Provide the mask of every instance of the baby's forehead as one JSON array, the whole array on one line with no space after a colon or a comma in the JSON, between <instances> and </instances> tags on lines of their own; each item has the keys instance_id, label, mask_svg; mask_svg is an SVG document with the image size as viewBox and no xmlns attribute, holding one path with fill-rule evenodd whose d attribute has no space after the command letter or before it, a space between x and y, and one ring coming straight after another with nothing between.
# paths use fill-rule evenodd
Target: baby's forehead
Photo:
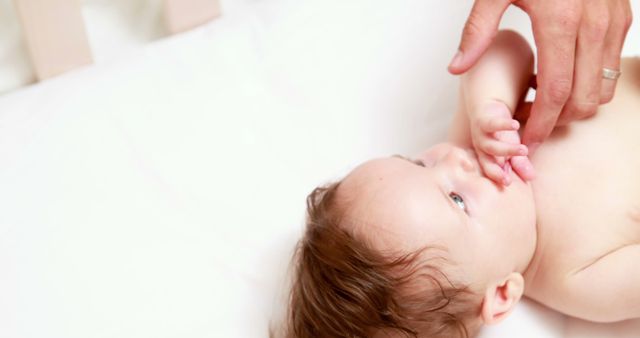
<instances>
[{"instance_id":1,"label":"baby's forehead","mask_svg":"<svg viewBox=\"0 0 640 338\"><path fill-rule=\"evenodd\" d=\"M411 179L411 174L405 164L400 162L401 160L389 158L381 158L368 161L358 166L343 179L338 189L338 199L354 211L366 212L367 211L384 211L388 212L394 210L397 202L407 196L407 191L412 189L411 184L407 181Z\"/></svg>"},{"instance_id":2,"label":"baby's forehead","mask_svg":"<svg viewBox=\"0 0 640 338\"><path fill-rule=\"evenodd\" d=\"M443 198L429 180L423 178L416 174L414 165L401 159L393 158L386 158L369 161L358 167L344 179L338 190L339 200L347 206L346 219L350 220L347 225L352 231L381 248L400 248L413 249L423 245L432 238L437 230L434 226L439 222L452 222L439 212L442 208Z\"/></svg>"},{"instance_id":3,"label":"baby's forehead","mask_svg":"<svg viewBox=\"0 0 640 338\"><path fill-rule=\"evenodd\" d=\"M388 157L381 158L377 158L366 161L357 166L343 179L343 183L353 181L354 183L358 182L362 183L374 178L392 174L399 169L399 164L396 158Z\"/></svg>"},{"instance_id":4,"label":"baby's forehead","mask_svg":"<svg viewBox=\"0 0 640 338\"><path fill-rule=\"evenodd\" d=\"M371 190L375 191L386 190L391 192L396 188L401 188L399 181L409 178L411 173L412 165L405 160L395 157L387 157L383 158L378 158L367 161L359 165L354 169L342 180L341 186L346 192L357 193L366 190Z\"/></svg>"}]
</instances>

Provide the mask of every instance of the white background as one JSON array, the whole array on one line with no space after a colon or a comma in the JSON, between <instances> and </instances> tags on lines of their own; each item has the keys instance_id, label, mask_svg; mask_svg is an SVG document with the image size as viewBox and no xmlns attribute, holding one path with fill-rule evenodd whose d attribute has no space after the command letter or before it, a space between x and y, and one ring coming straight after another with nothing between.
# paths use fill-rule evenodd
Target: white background
<instances>
[{"instance_id":1,"label":"white background","mask_svg":"<svg viewBox=\"0 0 640 338\"><path fill-rule=\"evenodd\" d=\"M290 253L303 225L304 196L315 186L332 179L368 158L398 153L410 155L441 139L456 103L456 78L446 73L446 66L456 47L471 1L276 0L222 1L223 17L192 32L165 38L157 1L86 1L83 9L96 64L39 84L22 87L32 79L16 21L11 19L9 1L3 0L0 12L0 78L6 92L0 99L0 337L265 337L268 324L279 298ZM484 334L493 337L572 337L633 336L640 328L636 321L615 325L594 325L570 320L527 301L502 325ZM531 37L526 16L515 8L507 13L503 24ZM640 53L638 24L633 25L624 53Z\"/></svg>"}]
</instances>

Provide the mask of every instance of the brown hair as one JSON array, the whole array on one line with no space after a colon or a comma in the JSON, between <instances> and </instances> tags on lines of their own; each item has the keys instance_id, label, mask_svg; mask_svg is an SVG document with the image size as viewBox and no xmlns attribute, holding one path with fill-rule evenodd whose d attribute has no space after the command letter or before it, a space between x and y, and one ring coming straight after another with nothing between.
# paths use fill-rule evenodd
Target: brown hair
<instances>
[{"instance_id":1,"label":"brown hair","mask_svg":"<svg viewBox=\"0 0 640 338\"><path fill-rule=\"evenodd\" d=\"M440 256L423 259L430 250L424 249L406 254L383 254L345 229L344 225L347 206L339 204L336 197L340 181L324 187L316 188L307 198L307 220L305 234L298 244L294 259L296 263L290 298L286 334L287 338L335 337L364 338L379 333L392 334L407 337L467 337L474 334L478 326L475 321L479 314L481 298L474 294L465 286L457 287L444 274L436 263L444 259Z\"/></svg>"}]
</instances>

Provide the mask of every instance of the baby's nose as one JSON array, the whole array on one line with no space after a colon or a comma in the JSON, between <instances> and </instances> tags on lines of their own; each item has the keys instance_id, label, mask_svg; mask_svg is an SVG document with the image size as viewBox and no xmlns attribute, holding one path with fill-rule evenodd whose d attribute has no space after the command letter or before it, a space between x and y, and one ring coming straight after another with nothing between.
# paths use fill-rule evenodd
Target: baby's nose
<instances>
[{"instance_id":1,"label":"baby's nose","mask_svg":"<svg viewBox=\"0 0 640 338\"><path fill-rule=\"evenodd\" d=\"M452 166L456 167L460 167L469 172L474 172L476 168L475 167L470 154L466 151L460 148L454 147L448 153L445 157L443 161Z\"/></svg>"}]
</instances>

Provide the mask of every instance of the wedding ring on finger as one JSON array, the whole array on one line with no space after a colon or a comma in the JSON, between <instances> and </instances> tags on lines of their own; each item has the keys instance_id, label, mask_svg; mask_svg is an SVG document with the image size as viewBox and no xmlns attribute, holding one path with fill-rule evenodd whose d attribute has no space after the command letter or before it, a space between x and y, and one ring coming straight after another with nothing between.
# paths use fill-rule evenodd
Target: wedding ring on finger
<instances>
[{"instance_id":1,"label":"wedding ring on finger","mask_svg":"<svg viewBox=\"0 0 640 338\"><path fill-rule=\"evenodd\" d=\"M603 68L602 71L602 77L605 79L613 80L617 80L620 77L621 73L619 70L616 70L608 68Z\"/></svg>"}]
</instances>

